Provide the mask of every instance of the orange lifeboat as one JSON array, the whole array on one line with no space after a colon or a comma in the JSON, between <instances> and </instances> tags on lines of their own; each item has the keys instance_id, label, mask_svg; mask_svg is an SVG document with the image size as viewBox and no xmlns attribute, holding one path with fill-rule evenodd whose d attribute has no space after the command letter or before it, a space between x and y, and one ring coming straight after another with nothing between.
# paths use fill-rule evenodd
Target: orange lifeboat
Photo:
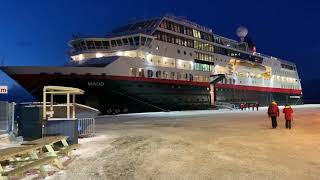
<instances>
[{"instance_id":1,"label":"orange lifeboat","mask_svg":"<svg viewBox=\"0 0 320 180\"><path fill-rule=\"evenodd\" d=\"M267 68L264 66L260 64L250 63L252 62L240 61L236 61L234 64L234 71L240 73L249 73L258 74L262 74L267 72Z\"/></svg>"}]
</instances>

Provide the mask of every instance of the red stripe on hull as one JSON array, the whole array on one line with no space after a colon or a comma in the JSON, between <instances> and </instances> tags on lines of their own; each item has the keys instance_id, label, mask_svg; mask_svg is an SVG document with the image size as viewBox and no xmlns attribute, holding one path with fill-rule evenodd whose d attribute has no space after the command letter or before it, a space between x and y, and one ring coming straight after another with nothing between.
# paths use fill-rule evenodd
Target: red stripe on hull
<instances>
[{"instance_id":1,"label":"red stripe on hull","mask_svg":"<svg viewBox=\"0 0 320 180\"><path fill-rule=\"evenodd\" d=\"M176 80L158 79L154 78L136 77L121 76L97 75L66 75L46 74L16 74L11 76L14 77L12 78L19 80L17 81L22 81L23 79L27 81L32 81L32 78L40 79L52 77L56 78L60 76L69 77L67 78L78 77L84 79L104 80L105 79L117 80L136 81L140 81L156 83L170 84L187 85L198 86L209 87L210 84L206 82L195 82L180 80ZM250 91L268 92L289 94L300 95L302 92L302 90L291 89L275 88L268 87L248 86L243 85L223 84L216 84L215 87L218 88L236 89Z\"/></svg>"}]
</instances>

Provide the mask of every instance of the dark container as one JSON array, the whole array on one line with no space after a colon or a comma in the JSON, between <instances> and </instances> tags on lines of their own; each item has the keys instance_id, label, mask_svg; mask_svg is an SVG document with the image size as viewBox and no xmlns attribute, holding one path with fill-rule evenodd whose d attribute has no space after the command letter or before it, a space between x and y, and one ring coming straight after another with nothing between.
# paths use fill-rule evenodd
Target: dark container
<instances>
[{"instance_id":1,"label":"dark container","mask_svg":"<svg viewBox=\"0 0 320 180\"><path fill-rule=\"evenodd\" d=\"M19 109L19 117L17 118L18 122L18 134L22 136L26 140L33 140L37 139L42 138L42 127L41 123L42 115L42 109L41 107L27 106L21 106Z\"/></svg>"},{"instance_id":2,"label":"dark container","mask_svg":"<svg viewBox=\"0 0 320 180\"><path fill-rule=\"evenodd\" d=\"M69 144L78 144L78 135L79 137L78 128L78 120L76 119L72 120L64 119L60 119L58 120L52 120L46 121L45 126L45 135L48 136L56 136L61 135L70 137L67 140Z\"/></svg>"},{"instance_id":3,"label":"dark container","mask_svg":"<svg viewBox=\"0 0 320 180\"><path fill-rule=\"evenodd\" d=\"M68 143L73 144L78 144L78 119L72 120L62 119L45 121L45 129L42 129L42 106L21 106L19 108L18 127L18 131L19 135L23 136L24 139L29 141L41 138L45 136L50 136L61 135L68 136Z\"/></svg>"}]
</instances>

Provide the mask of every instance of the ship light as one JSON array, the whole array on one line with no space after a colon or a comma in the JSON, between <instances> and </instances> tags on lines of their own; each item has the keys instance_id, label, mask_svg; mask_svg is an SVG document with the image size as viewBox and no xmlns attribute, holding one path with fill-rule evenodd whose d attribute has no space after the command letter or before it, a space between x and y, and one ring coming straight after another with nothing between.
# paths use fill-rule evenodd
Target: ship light
<instances>
[{"instance_id":1,"label":"ship light","mask_svg":"<svg viewBox=\"0 0 320 180\"><path fill-rule=\"evenodd\" d=\"M96 58L100 58L104 56L103 55L102 53L96 53Z\"/></svg>"},{"instance_id":2,"label":"ship light","mask_svg":"<svg viewBox=\"0 0 320 180\"><path fill-rule=\"evenodd\" d=\"M122 56L123 54L123 52L121 51L117 51L115 54L118 56Z\"/></svg>"},{"instance_id":3,"label":"ship light","mask_svg":"<svg viewBox=\"0 0 320 180\"><path fill-rule=\"evenodd\" d=\"M83 54L79 54L81 55L78 55L78 58L80 61L84 59L84 58Z\"/></svg>"},{"instance_id":4,"label":"ship light","mask_svg":"<svg viewBox=\"0 0 320 180\"><path fill-rule=\"evenodd\" d=\"M152 58L152 54L148 53L147 52L146 58L149 62Z\"/></svg>"},{"instance_id":5,"label":"ship light","mask_svg":"<svg viewBox=\"0 0 320 180\"><path fill-rule=\"evenodd\" d=\"M165 57L163 57L163 61L166 65L167 61L167 58Z\"/></svg>"}]
</instances>

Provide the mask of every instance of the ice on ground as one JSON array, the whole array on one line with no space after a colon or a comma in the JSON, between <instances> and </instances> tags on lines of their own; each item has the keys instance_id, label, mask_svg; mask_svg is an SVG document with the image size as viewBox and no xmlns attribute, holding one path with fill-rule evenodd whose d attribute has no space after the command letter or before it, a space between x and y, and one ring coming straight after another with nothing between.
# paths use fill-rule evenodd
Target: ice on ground
<instances>
[{"instance_id":1,"label":"ice on ground","mask_svg":"<svg viewBox=\"0 0 320 180\"><path fill-rule=\"evenodd\" d=\"M12 134L2 134L0 137L0 149L8 148L11 147L15 147L20 146L21 142L22 144L23 138L21 137L16 137Z\"/></svg>"},{"instance_id":2,"label":"ice on ground","mask_svg":"<svg viewBox=\"0 0 320 180\"><path fill-rule=\"evenodd\" d=\"M320 161L319 157L320 147L320 105L293 106L295 112L294 117L293 129L289 130L284 127L284 117L282 113L278 119L278 129L271 129L271 122L266 113L266 106L258 111L197 111L131 114L99 117L96 125L97 137L81 140L83 144L79 151L80 157L73 162L63 174L55 175L54 179L135 179L220 179L267 179L318 179L320 175Z\"/></svg>"}]
</instances>

